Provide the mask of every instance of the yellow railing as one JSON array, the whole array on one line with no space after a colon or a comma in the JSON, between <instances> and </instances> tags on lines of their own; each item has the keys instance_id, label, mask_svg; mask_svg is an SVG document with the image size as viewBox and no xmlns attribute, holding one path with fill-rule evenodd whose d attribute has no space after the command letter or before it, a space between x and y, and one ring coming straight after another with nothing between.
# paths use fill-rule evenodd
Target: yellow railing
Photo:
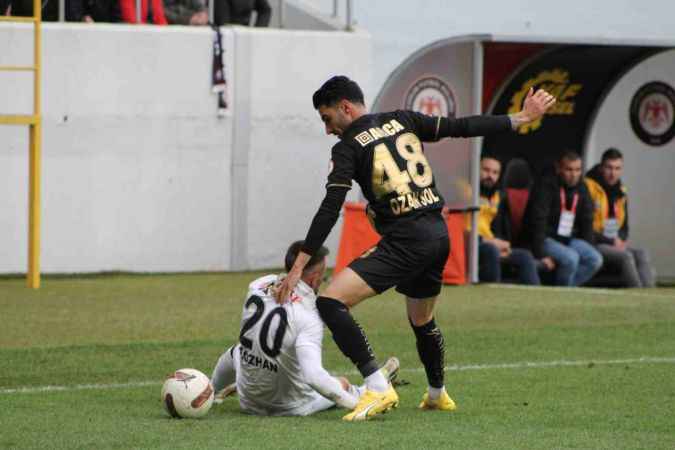
<instances>
[{"instance_id":1,"label":"yellow railing","mask_svg":"<svg viewBox=\"0 0 675 450\"><path fill-rule=\"evenodd\" d=\"M33 96L34 104L32 115L18 115L0 114L0 125L29 125L29 226L27 283L28 287L36 289L40 287L40 228L41 218L40 214L41 172L41 75L42 71L41 60L41 0L33 0L33 17L0 16L0 22L10 22L33 23L34 33L34 57L33 66L0 66L0 71L22 71L33 72L34 88Z\"/></svg>"}]
</instances>

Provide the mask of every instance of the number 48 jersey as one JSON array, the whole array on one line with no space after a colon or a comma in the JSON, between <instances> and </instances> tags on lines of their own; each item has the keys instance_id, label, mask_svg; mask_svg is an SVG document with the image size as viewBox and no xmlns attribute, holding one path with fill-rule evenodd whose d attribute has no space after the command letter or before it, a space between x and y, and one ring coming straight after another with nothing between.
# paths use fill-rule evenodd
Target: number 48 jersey
<instances>
[{"instance_id":1,"label":"number 48 jersey","mask_svg":"<svg viewBox=\"0 0 675 450\"><path fill-rule=\"evenodd\" d=\"M271 290L278 279L278 275L268 275L253 281L250 285L242 316L239 344L236 349L237 371L237 389L242 403L253 403L252 407L262 408L278 413L293 409L306 403L317 396L316 392L303 380L296 350L300 345L313 345L321 347L323 336L323 325L315 305L316 295L308 285L301 280L291 295L291 301L281 305L276 303Z\"/></svg>"},{"instance_id":2,"label":"number 48 jersey","mask_svg":"<svg viewBox=\"0 0 675 450\"><path fill-rule=\"evenodd\" d=\"M436 188L432 170L424 154L422 142L436 141L440 139L441 124L448 119L428 116L410 111L395 111L386 113L367 114L356 119L344 132L340 142L332 148L332 168L328 178L327 188L338 186L351 187L351 179L356 180L369 203L369 212L380 235L419 239L442 237L444 233L443 222L436 220L431 228L418 220L432 211L440 211L445 202Z\"/></svg>"}]
</instances>

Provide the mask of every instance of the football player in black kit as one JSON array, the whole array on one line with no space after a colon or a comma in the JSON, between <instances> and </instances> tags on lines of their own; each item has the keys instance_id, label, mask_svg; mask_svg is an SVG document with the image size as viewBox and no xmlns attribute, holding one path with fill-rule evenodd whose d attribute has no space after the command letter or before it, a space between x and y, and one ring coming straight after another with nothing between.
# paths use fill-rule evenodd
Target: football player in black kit
<instances>
[{"instance_id":1,"label":"football player in black kit","mask_svg":"<svg viewBox=\"0 0 675 450\"><path fill-rule=\"evenodd\" d=\"M366 336L348 310L364 300L393 287L406 297L408 318L415 334L419 357L424 366L429 386L419 408L450 411L457 407L444 388L444 343L442 335L434 320L433 311L442 283L442 272L449 253L450 244L446 225L441 213L445 201L436 188L431 168L423 152L422 142L435 142L442 138L483 136L507 131L540 118L555 101L553 96L542 90L529 90L520 113L498 116L475 116L456 119L428 116L410 111L369 114L364 103L363 93L357 83L344 76L334 76L313 94L313 103L325 125L326 133L336 135L340 140L332 149L332 167L326 186L326 195L313 220L303 246L291 270L277 288L277 301L284 302L298 282L305 264L323 243L336 221L353 179L359 184L368 203L368 213L381 237L379 243L336 275L316 302L320 316L330 330L338 347L355 364L365 380L367 389L354 410L342 419L349 421L366 420L398 406L398 395L380 370Z\"/></svg>"}]
</instances>

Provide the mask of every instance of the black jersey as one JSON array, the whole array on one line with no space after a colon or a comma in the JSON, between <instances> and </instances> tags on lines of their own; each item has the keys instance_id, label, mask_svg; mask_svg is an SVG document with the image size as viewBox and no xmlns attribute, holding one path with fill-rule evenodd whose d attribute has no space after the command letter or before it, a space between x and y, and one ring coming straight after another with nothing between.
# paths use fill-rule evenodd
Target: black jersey
<instances>
[{"instance_id":1,"label":"black jersey","mask_svg":"<svg viewBox=\"0 0 675 450\"><path fill-rule=\"evenodd\" d=\"M359 184L369 204L369 211L374 220L377 231L384 237L423 240L447 236L446 226L439 213L445 202L436 187L432 170L424 154L423 142L434 142L445 137L469 137L493 134L511 129L511 122L508 116L474 116L456 119L429 116L414 112L401 110L386 113L366 114L353 121L343 133L340 141L332 149L331 161L332 167L328 177L326 196L316 215L308 232L303 251L311 255L322 244L336 220L347 190L351 188L353 179Z\"/></svg>"},{"instance_id":2,"label":"black jersey","mask_svg":"<svg viewBox=\"0 0 675 450\"><path fill-rule=\"evenodd\" d=\"M431 230L433 236L409 226L415 219L431 211L441 210L445 202L436 188L432 171L423 151L423 141L437 140L436 126L439 119L407 111L395 111L386 113L364 115L352 123L332 150L332 170L328 177L327 189L334 185L351 185L352 178L358 183L369 204L369 212L379 233L385 235L393 233L419 238L434 238L437 233Z\"/></svg>"}]
</instances>

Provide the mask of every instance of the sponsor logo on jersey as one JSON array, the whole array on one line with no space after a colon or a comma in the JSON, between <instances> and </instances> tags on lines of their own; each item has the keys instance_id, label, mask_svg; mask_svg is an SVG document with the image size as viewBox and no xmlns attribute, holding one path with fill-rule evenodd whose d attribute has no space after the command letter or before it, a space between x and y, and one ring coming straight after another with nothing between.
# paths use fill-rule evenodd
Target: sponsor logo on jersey
<instances>
[{"instance_id":1,"label":"sponsor logo on jersey","mask_svg":"<svg viewBox=\"0 0 675 450\"><path fill-rule=\"evenodd\" d=\"M428 115L454 118L457 113L457 108L455 98L452 91L447 83L441 79L435 76L426 76L414 82L409 88L405 96L404 109L410 110Z\"/></svg>"},{"instance_id":2,"label":"sponsor logo on jersey","mask_svg":"<svg viewBox=\"0 0 675 450\"><path fill-rule=\"evenodd\" d=\"M392 120L379 127L374 127L362 132L355 136L355 140L363 147L377 140L390 136L392 136L406 128L393 118Z\"/></svg>"},{"instance_id":3,"label":"sponsor logo on jersey","mask_svg":"<svg viewBox=\"0 0 675 450\"><path fill-rule=\"evenodd\" d=\"M652 146L661 146L669 142L675 134L675 90L668 84L661 82L651 82L642 86L635 94L632 99L629 112L631 125L638 138L646 144Z\"/></svg>"},{"instance_id":4,"label":"sponsor logo on jersey","mask_svg":"<svg viewBox=\"0 0 675 450\"><path fill-rule=\"evenodd\" d=\"M507 114L514 114L519 112L522 108L523 103L530 88L535 90L544 89L556 98L556 103L548 110L544 116L528 124L524 124L517 128L517 132L521 134L527 134L540 128L543 120L546 115L573 115L575 110L576 97L583 87L582 83L575 83L571 82L569 72L559 68L548 71L543 71L524 82L520 89L512 96L509 109Z\"/></svg>"}]
</instances>

